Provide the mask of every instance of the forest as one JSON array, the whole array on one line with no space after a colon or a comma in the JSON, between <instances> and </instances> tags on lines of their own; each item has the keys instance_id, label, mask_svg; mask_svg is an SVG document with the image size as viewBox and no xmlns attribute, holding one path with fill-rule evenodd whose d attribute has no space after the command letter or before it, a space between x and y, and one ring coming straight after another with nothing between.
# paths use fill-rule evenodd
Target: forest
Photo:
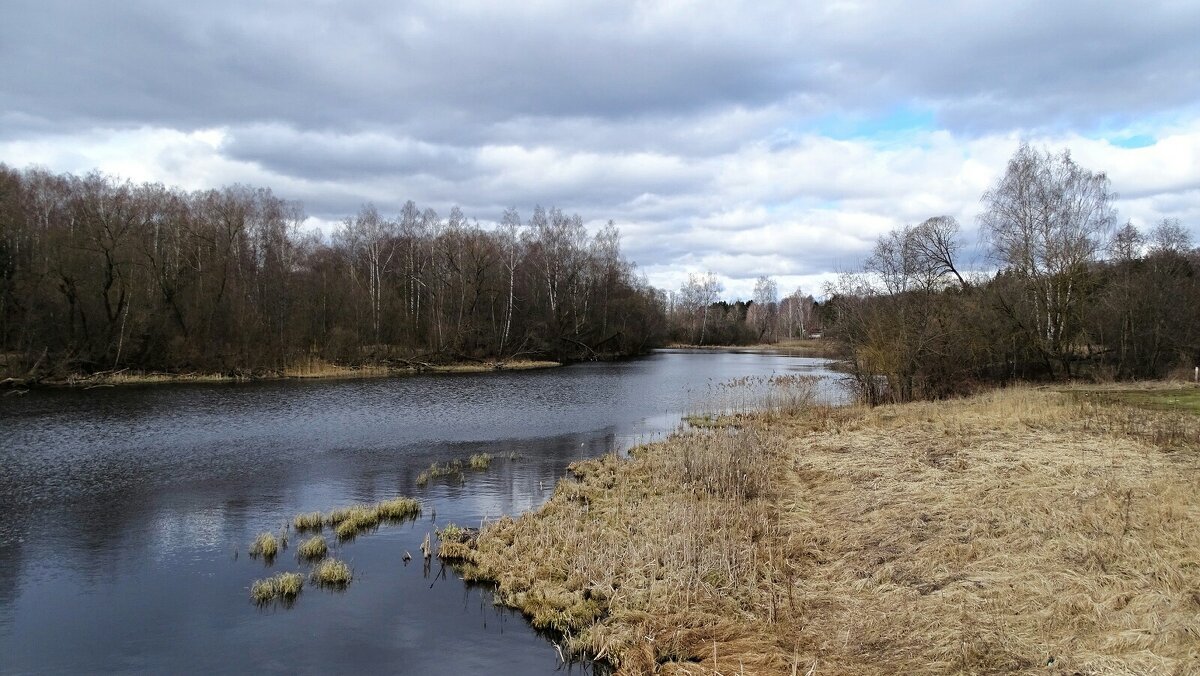
<instances>
[{"instance_id":1,"label":"forest","mask_svg":"<svg viewBox=\"0 0 1200 676\"><path fill-rule=\"evenodd\" d=\"M979 224L991 272L967 272L961 268L962 234L955 219L941 215L882 235L860 271L844 275L826 290L827 334L842 343L858 396L871 403L939 398L966 393L981 385L1028 380L1132 380L1176 375L1190 380L1200 359L1200 250L1194 248L1188 230L1177 219L1165 218L1143 232L1130 223L1119 225L1108 175L1078 166L1067 149L1055 154L1026 145L1019 147L996 184L982 196Z\"/></svg>"},{"instance_id":2,"label":"forest","mask_svg":"<svg viewBox=\"0 0 1200 676\"><path fill-rule=\"evenodd\" d=\"M192 193L156 184L137 185L95 172L82 176L0 167L0 373L29 383L66 374L134 370L262 375L314 359L336 364L433 363L526 357L564 361L640 353L659 343L665 331L663 300L621 255L619 232L612 222L591 236L579 216L537 206L525 222L514 208L506 211L497 227L485 228L453 207L445 217L408 201L394 217L366 204L328 236L303 228L304 208L265 189L237 185Z\"/></svg>"},{"instance_id":3,"label":"forest","mask_svg":"<svg viewBox=\"0 0 1200 676\"><path fill-rule=\"evenodd\" d=\"M962 227L950 216L936 216L882 235L860 270L842 275L817 298L798 289L781 299L775 280L760 276L751 299L729 302L716 274L692 274L677 292L654 290L621 254L619 232L612 222L590 235L580 216L537 206L526 221L511 207L496 225L484 227L455 207L444 217L409 201L392 217L367 204L327 236L303 227L304 208L265 189L240 186L191 193L154 184L136 185L94 172L83 177L0 167L0 373L26 383L63 374L123 370L266 375L312 359L336 365L421 364L523 358L569 361L639 354L668 342L686 345L744 345L803 339L820 333L839 344L851 384L861 399L874 403L954 396L983 385L1028 380L1160 378L1174 371L1188 374L1200 361L1200 256L1181 222L1167 217L1143 232L1130 223L1119 225L1108 175L1080 167L1066 150L1056 153L1022 144L983 201L978 224L987 256L964 270Z\"/></svg>"}]
</instances>

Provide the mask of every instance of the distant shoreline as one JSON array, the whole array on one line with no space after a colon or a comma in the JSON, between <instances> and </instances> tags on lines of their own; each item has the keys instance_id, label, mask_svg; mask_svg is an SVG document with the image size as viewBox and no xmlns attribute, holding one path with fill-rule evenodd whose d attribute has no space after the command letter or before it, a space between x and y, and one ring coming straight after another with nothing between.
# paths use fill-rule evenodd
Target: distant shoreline
<instances>
[{"instance_id":1,"label":"distant shoreline","mask_svg":"<svg viewBox=\"0 0 1200 676\"><path fill-rule=\"evenodd\" d=\"M24 389L87 389L160 384L208 384L292 380L330 380L391 377L431 374L461 374L535 370L560 367L565 364L559 361L518 359L472 362L455 362L444 364L414 364L401 366L377 364L354 367L318 362L286 368L282 370L256 373L205 373L201 372L179 373L134 370L128 369L90 374L74 374L28 382L17 379L9 379L0 383L18 391Z\"/></svg>"}]
</instances>

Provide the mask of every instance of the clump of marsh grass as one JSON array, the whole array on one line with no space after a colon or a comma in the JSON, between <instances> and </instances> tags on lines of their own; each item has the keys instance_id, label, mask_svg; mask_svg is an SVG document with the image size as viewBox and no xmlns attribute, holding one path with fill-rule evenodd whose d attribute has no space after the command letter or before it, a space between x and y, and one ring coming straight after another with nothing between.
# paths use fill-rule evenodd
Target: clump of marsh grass
<instances>
[{"instance_id":1,"label":"clump of marsh grass","mask_svg":"<svg viewBox=\"0 0 1200 676\"><path fill-rule=\"evenodd\" d=\"M313 530L317 530L321 529L324 523L324 519L321 513L316 511L297 515L293 521L293 525L297 531Z\"/></svg>"},{"instance_id":2,"label":"clump of marsh grass","mask_svg":"<svg viewBox=\"0 0 1200 676\"><path fill-rule=\"evenodd\" d=\"M489 468L493 458L492 454L484 453L478 453L470 456L468 465L475 470L485 470Z\"/></svg>"},{"instance_id":3,"label":"clump of marsh grass","mask_svg":"<svg viewBox=\"0 0 1200 676\"><path fill-rule=\"evenodd\" d=\"M376 510L380 518L388 520L399 521L416 517L420 515L421 511L421 505L417 500L403 497L398 497L393 499L380 502L376 506Z\"/></svg>"},{"instance_id":4,"label":"clump of marsh grass","mask_svg":"<svg viewBox=\"0 0 1200 676\"><path fill-rule=\"evenodd\" d=\"M443 528L437 531L438 538L443 541L454 541L452 542L462 541L469 532L469 531L451 522Z\"/></svg>"},{"instance_id":5,"label":"clump of marsh grass","mask_svg":"<svg viewBox=\"0 0 1200 676\"><path fill-rule=\"evenodd\" d=\"M311 577L317 584L327 587L343 587L349 584L352 578L352 572L349 566L343 561L331 558L325 558L313 569Z\"/></svg>"},{"instance_id":6,"label":"clump of marsh grass","mask_svg":"<svg viewBox=\"0 0 1200 676\"><path fill-rule=\"evenodd\" d=\"M455 477L461 481L463 478L463 462L458 458L444 464L434 463L427 469L421 472L418 476L416 481L418 486L425 486L431 480L443 477Z\"/></svg>"},{"instance_id":7,"label":"clump of marsh grass","mask_svg":"<svg viewBox=\"0 0 1200 676\"><path fill-rule=\"evenodd\" d=\"M328 550L328 546L324 537L319 535L314 535L301 543L298 549L299 556L303 559L308 560L314 560L325 556Z\"/></svg>"},{"instance_id":8,"label":"clump of marsh grass","mask_svg":"<svg viewBox=\"0 0 1200 676\"><path fill-rule=\"evenodd\" d=\"M470 563L475 563L474 552L471 545L476 533L475 531L461 527L451 523L436 532L439 540L438 555L442 560Z\"/></svg>"},{"instance_id":9,"label":"clump of marsh grass","mask_svg":"<svg viewBox=\"0 0 1200 676\"><path fill-rule=\"evenodd\" d=\"M379 512L375 506L361 505L356 505L339 512L335 528L335 532L340 539L349 539L355 537L360 531L378 526L380 519Z\"/></svg>"},{"instance_id":10,"label":"clump of marsh grass","mask_svg":"<svg viewBox=\"0 0 1200 676\"><path fill-rule=\"evenodd\" d=\"M294 599L302 589L304 580L302 575L298 573L281 572L269 578L257 580L251 585L251 597L256 603L263 604L268 603L278 597L288 600Z\"/></svg>"},{"instance_id":11,"label":"clump of marsh grass","mask_svg":"<svg viewBox=\"0 0 1200 676\"><path fill-rule=\"evenodd\" d=\"M248 551L252 557L262 557L268 561L272 560L277 554L280 548L280 542L273 533L267 532L263 532L258 535L252 543Z\"/></svg>"}]
</instances>

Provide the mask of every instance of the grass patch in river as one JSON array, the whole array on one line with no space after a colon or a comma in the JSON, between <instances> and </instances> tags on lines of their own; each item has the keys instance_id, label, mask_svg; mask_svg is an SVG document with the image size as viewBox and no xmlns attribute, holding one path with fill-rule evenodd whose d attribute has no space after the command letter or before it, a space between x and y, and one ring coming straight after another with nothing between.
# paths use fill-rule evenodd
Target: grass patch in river
<instances>
[{"instance_id":1,"label":"grass patch in river","mask_svg":"<svg viewBox=\"0 0 1200 676\"><path fill-rule=\"evenodd\" d=\"M303 559L308 560L318 559L325 556L328 550L328 546L324 536L316 535L302 542L298 549L299 556Z\"/></svg>"},{"instance_id":2,"label":"grass patch in river","mask_svg":"<svg viewBox=\"0 0 1200 676\"><path fill-rule=\"evenodd\" d=\"M294 599L302 590L304 579L302 575L298 573L282 572L268 578L257 580L251 585L251 597L258 604L266 604L278 597L288 601Z\"/></svg>"},{"instance_id":3,"label":"grass patch in river","mask_svg":"<svg viewBox=\"0 0 1200 676\"><path fill-rule=\"evenodd\" d=\"M417 485L423 486L427 485L430 480L437 479L444 477L455 477L461 481L463 478L463 461L456 459L444 464L434 463L427 469L420 473L417 478Z\"/></svg>"},{"instance_id":4,"label":"grass patch in river","mask_svg":"<svg viewBox=\"0 0 1200 676\"><path fill-rule=\"evenodd\" d=\"M419 516L421 512L421 507L419 501L409 498L400 497L381 502L376 505L376 510L380 518L386 520L399 521Z\"/></svg>"},{"instance_id":5,"label":"grass patch in river","mask_svg":"<svg viewBox=\"0 0 1200 676\"><path fill-rule=\"evenodd\" d=\"M335 532L339 538L344 540L355 537L360 531L376 527L380 521L379 512L375 506L357 505L343 510L335 510L337 517Z\"/></svg>"},{"instance_id":6,"label":"grass patch in river","mask_svg":"<svg viewBox=\"0 0 1200 676\"><path fill-rule=\"evenodd\" d=\"M349 566L343 561L331 558L325 558L313 570L311 576L314 582L324 587L333 587L338 588L347 586L352 579L352 572Z\"/></svg>"},{"instance_id":7,"label":"grass patch in river","mask_svg":"<svg viewBox=\"0 0 1200 676\"><path fill-rule=\"evenodd\" d=\"M478 453L470 455L467 460L455 459L443 463L435 462L419 474L416 480L418 486L424 487L431 481L445 477L449 477L460 482L465 482L464 470L469 469L475 471L485 471L489 469L497 456L487 453ZM511 461L519 460L520 456L514 451L505 456Z\"/></svg>"},{"instance_id":8,"label":"grass patch in river","mask_svg":"<svg viewBox=\"0 0 1200 676\"><path fill-rule=\"evenodd\" d=\"M252 557L262 557L269 562L276 556L280 548L280 541L273 533L267 532L263 532L258 535L252 543L248 551Z\"/></svg>"},{"instance_id":9,"label":"grass patch in river","mask_svg":"<svg viewBox=\"0 0 1200 676\"><path fill-rule=\"evenodd\" d=\"M315 511L298 515L293 519L293 525L297 531L314 530L319 530L322 528L324 521L322 514Z\"/></svg>"}]
</instances>

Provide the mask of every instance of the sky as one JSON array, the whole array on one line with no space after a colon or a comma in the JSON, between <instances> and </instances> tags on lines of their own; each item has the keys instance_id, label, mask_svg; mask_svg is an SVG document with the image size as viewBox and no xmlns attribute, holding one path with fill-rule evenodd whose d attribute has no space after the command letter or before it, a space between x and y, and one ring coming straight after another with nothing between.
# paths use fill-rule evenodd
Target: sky
<instances>
[{"instance_id":1,"label":"sky","mask_svg":"<svg viewBox=\"0 0 1200 676\"><path fill-rule=\"evenodd\" d=\"M394 215L407 199L446 215L453 204L486 225L514 205L526 219L538 203L581 215L592 230L611 219L621 228L623 252L660 288L677 289L690 273L712 271L723 281L727 298L750 298L756 276L772 275L785 295L798 287L819 296L824 281L859 267L878 236L897 226L947 214L962 222L967 250L977 256L979 202L1022 140L1055 151L1068 147L1078 164L1110 176L1121 218L1144 228L1170 216L1198 234L1200 210L1200 1L855 2L526 1L518 3L429 1L201 2L6 0L0 30L0 163L77 173L98 169L122 178L199 189L242 183L272 188L279 196L304 202L309 226L328 233L367 201Z\"/></svg>"}]
</instances>

